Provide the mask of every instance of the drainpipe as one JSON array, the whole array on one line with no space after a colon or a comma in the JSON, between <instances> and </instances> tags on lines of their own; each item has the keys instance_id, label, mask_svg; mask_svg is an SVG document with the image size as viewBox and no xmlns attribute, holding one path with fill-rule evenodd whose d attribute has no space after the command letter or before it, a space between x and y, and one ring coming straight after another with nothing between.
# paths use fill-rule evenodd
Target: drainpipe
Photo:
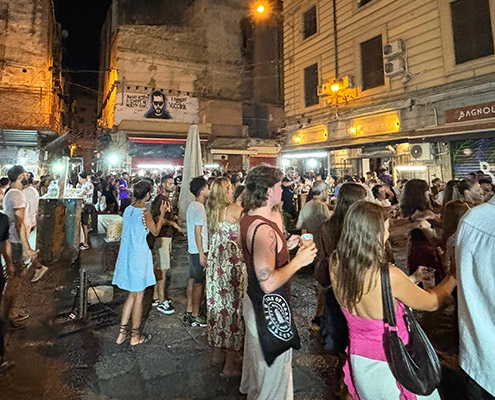
<instances>
[{"instance_id":1,"label":"drainpipe","mask_svg":"<svg viewBox=\"0 0 495 400\"><path fill-rule=\"evenodd\" d=\"M338 46L337 29L337 25L336 4L336 0L332 0L333 14L333 20L334 40L334 53L335 73L335 79L339 79L338 62Z\"/></svg>"}]
</instances>

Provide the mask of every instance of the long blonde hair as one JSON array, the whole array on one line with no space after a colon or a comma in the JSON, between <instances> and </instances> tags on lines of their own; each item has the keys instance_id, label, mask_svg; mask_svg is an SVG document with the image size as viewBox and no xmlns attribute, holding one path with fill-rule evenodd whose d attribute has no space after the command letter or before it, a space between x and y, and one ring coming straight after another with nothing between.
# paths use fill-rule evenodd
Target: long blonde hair
<instances>
[{"instance_id":1,"label":"long blonde hair","mask_svg":"<svg viewBox=\"0 0 495 400\"><path fill-rule=\"evenodd\" d=\"M229 197L229 190L231 187L231 181L225 177L218 177L212 183L210 189L210 194L207 203L207 217L208 229L212 231L216 230L222 214L226 207L232 204L232 198Z\"/></svg>"},{"instance_id":2,"label":"long blonde hair","mask_svg":"<svg viewBox=\"0 0 495 400\"><path fill-rule=\"evenodd\" d=\"M373 279L366 280L366 273L371 269L376 275L385 264L384 221L383 208L375 203L360 200L352 205L345 216L340 239L336 250L332 256L337 265L335 276L335 293L338 300L347 310L352 311L355 306L372 287Z\"/></svg>"}]
</instances>

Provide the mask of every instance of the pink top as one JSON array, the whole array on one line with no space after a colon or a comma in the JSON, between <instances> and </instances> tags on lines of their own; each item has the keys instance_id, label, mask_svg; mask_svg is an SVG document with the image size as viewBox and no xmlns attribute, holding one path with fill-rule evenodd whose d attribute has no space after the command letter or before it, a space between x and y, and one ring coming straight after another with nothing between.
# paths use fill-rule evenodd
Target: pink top
<instances>
[{"instance_id":1,"label":"pink top","mask_svg":"<svg viewBox=\"0 0 495 400\"><path fill-rule=\"evenodd\" d=\"M385 328L383 320L369 319L353 315L342 308L344 314L348 323L350 343L347 349L348 357L344 366L344 380L354 400L360 400L352 378L352 374L349 357L352 354L379 361L387 362L383 344L383 336ZM396 316L398 335L406 345L409 340L409 334L403 317L405 308L404 304L397 300ZM397 385L400 391L400 400L417 400L416 395L410 392L397 381Z\"/></svg>"}]
</instances>

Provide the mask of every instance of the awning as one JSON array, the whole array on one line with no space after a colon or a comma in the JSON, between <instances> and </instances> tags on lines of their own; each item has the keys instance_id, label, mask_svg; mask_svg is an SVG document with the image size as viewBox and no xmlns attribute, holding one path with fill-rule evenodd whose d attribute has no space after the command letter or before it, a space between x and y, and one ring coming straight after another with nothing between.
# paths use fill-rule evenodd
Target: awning
<instances>
[{"instance_id":1,"label":"awning","mask_svg":"<svg viewBox=\"0 0 495 400\"><path fill-rule=\"evenodd\" d=\"M123 131L134 136L142 135L149 136L157 136L161 137L172 136L179 136L176 134L183 134L185 138L191 125L188 123L174 122L167 120L127 120L123 119L117 127L117 131ZM212 127L211 124L197 124L200 134L211 134Z\"/></svg>"},{"instance_id":2,"label":"awning","mask_svg":"<svg viewBox=\"0 0 495 400\"><path fill-rule=\"evenodd\" d=\"M146 143L167 144L186 144L187 137L155 137L133 136L129 136L129 141L133 143ZM201 144L205 144L208 142L207 138L200 138Z\"/></svg>"},{"instance_id":3,"label":"awning","mask_svg":"<svg viewBox=\"0 0 495 400\"><path fill-rule=\"evenodd\" d=\"M4 129L0 129L0 145L7 146L38 147L38 132L35 130L20 130Z\"/></svg>"}]
</instances>

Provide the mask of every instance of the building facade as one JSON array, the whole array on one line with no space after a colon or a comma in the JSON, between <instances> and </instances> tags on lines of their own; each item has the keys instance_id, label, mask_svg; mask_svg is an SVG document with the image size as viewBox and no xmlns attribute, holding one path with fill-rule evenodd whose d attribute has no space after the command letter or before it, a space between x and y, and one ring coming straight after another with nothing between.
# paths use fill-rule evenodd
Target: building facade
<instances>
[{"instance_id":1,"label":"building facade","mask_svg":"<svg viewBox=\"0 0 495 400\"><path fill-rule=\"evenodd\" d=\"M38 167L45 159L44 146L63 132L66 124L64 117L65 106L61 59L62 55L61 46L60 26L55 22L52 0L0 1L0 164L5 168L13 164L23 164L29 170L38 175Z\"/></svg>"},{"instance_id":2,"label":"building facade","mask_svg":"<svg viewBox=\"0 0 495 400\"><path fill-rule=\"evenodd\" d=\"M324 169L333 175L355 174L362 175L367 171L388 168L396 177L443 178L460 177L473 170L482 170L495 176L495 57L494 52L495 0L413 0L406 2L395 0L283 0L284 48L285 108L287 128L283 165L297 165L302 169Z\"/></svg>"},{"instance_id":3,"label":"building facade","mask_svg":"<svg viewBox=\"0 0 495 400\"><path fill-rule=\"evenodd\" d=\"M188 129L191 124L198 124L201 138L207 154L206 162L218 162L231 169L242 169L250 158L276 157L280 149L270 138L284 123L280 79L266 80L263 90L255 91L253 82L262 78L263 74L280 77L280 40L263 42L252 31L252 25L245 22L248 16L243 0L226 2L213 0L169 1L157 6L157 2L145 1L139 3L139 7L127 0L115 0L112 4L102 31L100 58L101 65L99 111L99 124L102 129L111 132L119 152L125 159L120 167L137 172L142 169L158 169L171 165L181 165ZM274 34L280 27L265 27L266 34ZM223 145L233 139L236 146L227 148ZM260 139L253 145L250 135ZM262 64L273 68L256 68Z\"/></svg>"}]
</instances>

